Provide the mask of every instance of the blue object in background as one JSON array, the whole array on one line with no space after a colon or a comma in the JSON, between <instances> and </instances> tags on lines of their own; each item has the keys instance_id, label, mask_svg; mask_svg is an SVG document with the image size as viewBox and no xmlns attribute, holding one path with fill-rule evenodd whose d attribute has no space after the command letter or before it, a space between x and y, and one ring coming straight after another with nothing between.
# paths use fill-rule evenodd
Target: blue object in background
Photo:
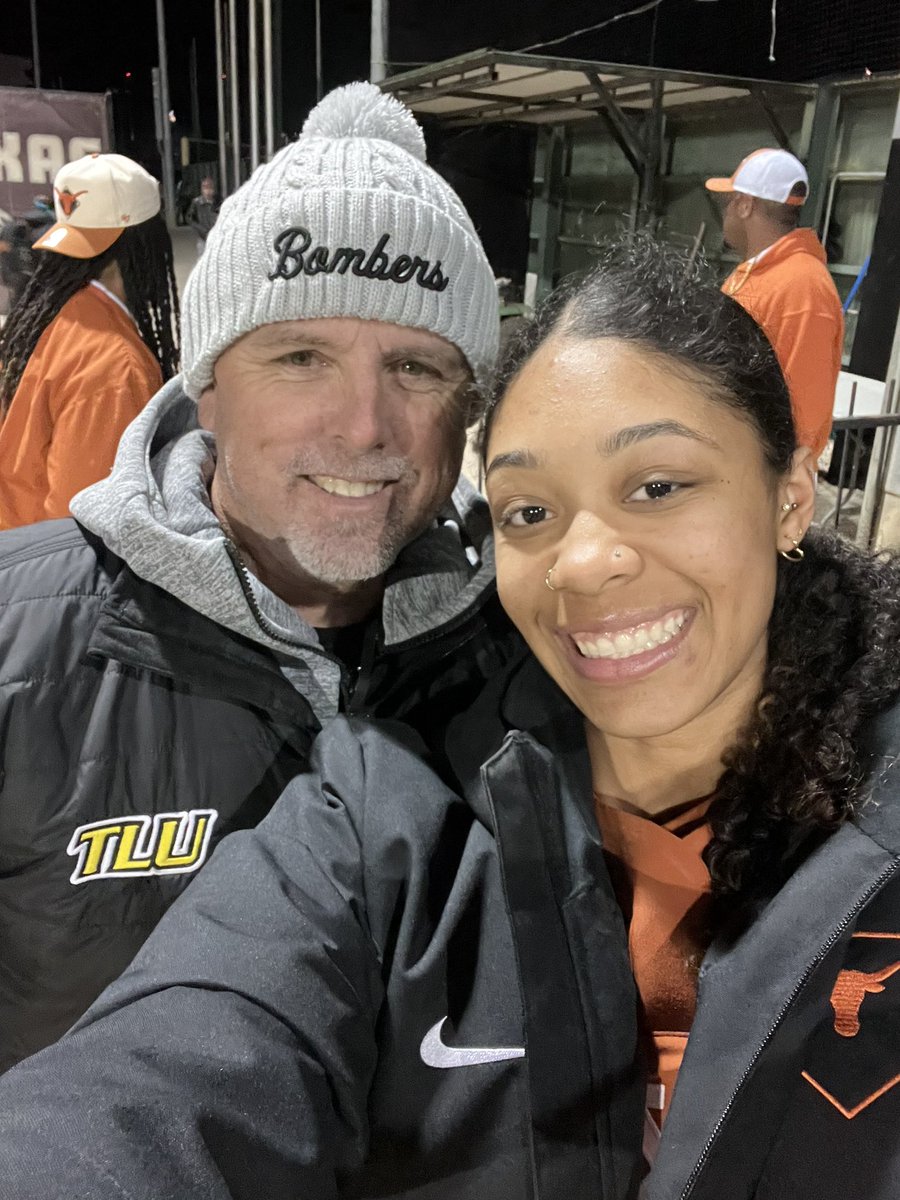
<instances>
[{"instance_id":1,"label":"blue object in background","mask_svg":"<svg viewBox=\"0 0 900 1200\"><path fill-rule=\"evenodd\" d=\"M856 278L848 295L844 302L842 311L846 314L861 285L867 273L872 255L866 256L866 258L857 277Z\"/></svg>"}]
</instances>

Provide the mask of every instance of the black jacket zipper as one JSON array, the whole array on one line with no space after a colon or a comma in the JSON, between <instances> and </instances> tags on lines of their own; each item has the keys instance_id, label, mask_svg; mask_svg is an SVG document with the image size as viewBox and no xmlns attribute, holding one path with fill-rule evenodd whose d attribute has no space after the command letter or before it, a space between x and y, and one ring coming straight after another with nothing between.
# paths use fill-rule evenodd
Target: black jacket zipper
<instances>
[{"instance_id":1,"label":"black jacket zipper","mask_svg":"<svg viewBox=\"0 0 900 1200\"><path fill-rule=\"evenodd\" d=\"M278 632L266 619L259 606L252 588L251 575L236 546L226 539L226 549L235 568L242 591L256 621L264 633L273 640L298 650L310 651L338 665L341 675L341 694L345 711L354 712L351 701L364 697L376 661L381 653L391 653L383 647L376 628L366 636L363 662L351 678L345 664L325 651L286 637ZM424 645L455 632L470 621L473 615L478 612L490 594L487 588L474 608L468 608L454 620L421 636L404 647ZM473 624L466 635L447 647L440 657L444 657L456 651L475 634L475 628ZM365 715L358 708L355 715Z\"/></svg>"}]
</instances>

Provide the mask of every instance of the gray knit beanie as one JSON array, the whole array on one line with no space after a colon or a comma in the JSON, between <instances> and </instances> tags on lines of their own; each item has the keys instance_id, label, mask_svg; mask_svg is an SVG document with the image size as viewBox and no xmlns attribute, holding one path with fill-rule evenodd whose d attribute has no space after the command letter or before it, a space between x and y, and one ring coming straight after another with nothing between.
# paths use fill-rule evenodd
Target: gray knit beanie
<instances>
[{"instance_id":1,"label":"gray knit beanie","mask_svg":"<svg viewBox=\"0 0 900 1200\"><path fill-rule=\"evenodd\" d=\"M476 232L458 196L425 162L424 138L414 117L400 102L369 83L355 83L331 92L310 114L299 138L262 166L223 204L202 256L187 282L182 303L182 361L185 391L195 399L212 383L214 362L225 349L244 334L264 324L297 319L348 316L422 328L439 334L462 350L479 384L485 385L496 359L499 330L498 301L494 277Z\"/></svg>"}]
</instances>

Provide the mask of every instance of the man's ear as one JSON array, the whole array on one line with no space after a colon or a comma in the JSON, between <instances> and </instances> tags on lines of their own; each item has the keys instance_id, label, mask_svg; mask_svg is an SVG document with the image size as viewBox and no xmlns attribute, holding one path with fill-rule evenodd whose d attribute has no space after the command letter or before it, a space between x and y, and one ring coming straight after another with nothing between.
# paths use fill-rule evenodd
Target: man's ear
<instances>
[{"instance_id":1,"label":"man's ear","mask_svg":"<svg viewBox=\"0 0 900 1200\"><path fill-rule=\"evenodd\" d=\"M205 389L197 402L198 420L201 427L210 432L215 433L216 391L216 386L214 381L210 386Z\"/></svg>"},{"instance_id":2,"label":"man's ear","mask_svg":"<svg viewBox=\"0 0 900 1200\"><path fill-rule=\"evenodd\" d=\"M756 198L742 193L736 193L733 202L735 206L736 215L743 220L748 219L754 212L757 206Z\"/></svg>"}]
</instances>

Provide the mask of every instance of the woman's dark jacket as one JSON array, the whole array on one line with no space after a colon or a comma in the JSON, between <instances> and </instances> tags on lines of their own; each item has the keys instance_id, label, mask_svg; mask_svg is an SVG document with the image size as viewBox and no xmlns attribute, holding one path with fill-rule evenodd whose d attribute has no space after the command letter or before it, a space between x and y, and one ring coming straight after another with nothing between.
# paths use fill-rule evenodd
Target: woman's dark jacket
<instances>
[{"instance_id":1,"label":"woman's dark jacket","mask_svg":"<svg viewBox=\"0 0 900 1200\"><path fill-rule=\"evenodd\" d=\"M465 800L423 766L420 747L399 727L375 729L339 718L318 740L312 773L296 780L259 828L230 838L157 928L131 970L111 987L69 1037L0 1080L0 1197L30 1200L83 1196L96 1200L275 1200L394 1197L419 1200L619 1200L637 1195L644 1085L636 1054L636 1005L622 919L610 886L592 808L581 721L531 662L516 673L505 696L450 727L453 762L443 768ZM871 727L870 796L860 815L811 856L734 945L713 945L702 967L698 1011L655 1168L642 1193L651 1200L895 1200L900 1190L900 810L896 767L900 714L894 709Z\"/></svg>"}]
</instances>

